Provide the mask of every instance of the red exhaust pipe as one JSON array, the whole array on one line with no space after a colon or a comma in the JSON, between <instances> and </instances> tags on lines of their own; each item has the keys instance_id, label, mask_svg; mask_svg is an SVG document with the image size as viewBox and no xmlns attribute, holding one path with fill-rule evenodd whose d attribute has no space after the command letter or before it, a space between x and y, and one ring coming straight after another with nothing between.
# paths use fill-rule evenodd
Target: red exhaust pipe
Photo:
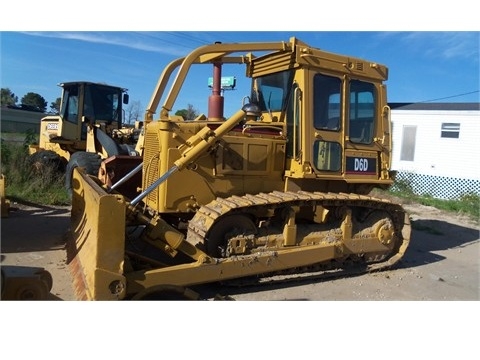
<instances>
[{"instance_id":1,"label":"red exhaust pipe","mask_svg":"<svg viewBox=\"0 0 480 360\"><path fill-rule=\"evenodd\" d=\"M221 77L222 63L214 63L213 68L213 80L212 93L209 97L208 104L208 119L214 121L219 121L224 120L224 99L221 93Z\"/></svg>"}]
</instances>

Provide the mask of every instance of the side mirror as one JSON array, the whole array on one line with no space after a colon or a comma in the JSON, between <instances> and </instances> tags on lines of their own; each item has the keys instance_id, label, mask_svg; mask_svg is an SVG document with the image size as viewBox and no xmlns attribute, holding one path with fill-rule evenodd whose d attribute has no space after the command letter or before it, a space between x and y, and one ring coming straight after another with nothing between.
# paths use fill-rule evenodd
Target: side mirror
<instances>
[{"instance_id":1,"label":"side mirror","mask_svg":"<svg viewBox=\"0 0 480 360\"><path fill-rule=\"evenodd\" d=\"M129 102L129 96L126 92L123 96L123 104L128 104Z\"/></svg>"}]
</instances>

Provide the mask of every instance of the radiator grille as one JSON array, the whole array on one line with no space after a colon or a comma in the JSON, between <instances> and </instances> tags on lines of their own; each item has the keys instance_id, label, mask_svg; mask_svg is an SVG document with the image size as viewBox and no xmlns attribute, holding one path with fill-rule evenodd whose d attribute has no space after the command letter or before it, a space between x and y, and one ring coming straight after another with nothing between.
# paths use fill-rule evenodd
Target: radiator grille
<instances>
[{"instance_id":1,"label":"radiator grille","mask_svg":"<svg viewBox=\"0 0 480 360\"><path fill-rule=\"evenodd\" d=\"M143 181L143 189L145 189L149 186L159 178L159 163L160 143L156 132L147 132L145 138L144 166ZM153 207L157 208L158 194L158 188L153 191L147 196L148 203Z\"/></svg>"}]
</instances>

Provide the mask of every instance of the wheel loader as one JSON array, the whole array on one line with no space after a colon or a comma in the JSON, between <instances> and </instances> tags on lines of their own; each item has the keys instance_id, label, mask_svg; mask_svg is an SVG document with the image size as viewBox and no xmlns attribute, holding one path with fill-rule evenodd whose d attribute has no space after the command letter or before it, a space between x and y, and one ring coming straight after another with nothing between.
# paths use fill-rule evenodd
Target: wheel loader
<instances>
[{"instance_id":1,"label":"wheel loader","mask_svg":"<svg viewBox=\"0 0 480 360\"><path fill-rule=\"evenodd\" d=\"M87 173L97 175L102 160L114 155L127 156L138 156L134 148L139 132L140 125L137 121L134 127L126 127L122 126L123 113L122 104L128 104L128 97L127 89L102 83L97 83L82 81L60 83L62 94L59 115L50 115L41 119L39 139L39 144L29 146L30 159L34 168L40 171L45 166L52 166L62 171L66 171L66 189L71 190L71 176L74 168L78 166L83 167Z\"/></svg>"},{"instance_id":2,"label":"wheel loader","mask_svg":"<svg viewBox=\"0 0 480 360\"><path fill-rule=\"evenodd\" d=\"M67 249L67 261L72 272L78 300L126 300L202 298L196 290L200 284L224 284L241 279L274 279L306 273L376 271L391 267L401 259L407 249L411 231L409 217L400 204L371 196L372 188L387 188L394 182L394 173L391 169L392 130L385 82L389 76L387 67L378 63L320 50L293 37L287 42L217 43L200 47L167 65L159 79L146 112L142 133L136 146L141 155L141 164L131 164L131 171L124 176L113 178L88 175L80 168L74 169L71 225ZM208 112L189 122L170 114L187 75L199 67L213 75L213 85L208 100ZM222 67L234 64L245 67L245 73L251 85L248 94L238 100L238 111L226 118L224 114L224 98L221 87ZM134 193L125 194L120 187L131 182ZM159 102L163 101L159 114L155 116Z\"/></svg>"}]
</instances>

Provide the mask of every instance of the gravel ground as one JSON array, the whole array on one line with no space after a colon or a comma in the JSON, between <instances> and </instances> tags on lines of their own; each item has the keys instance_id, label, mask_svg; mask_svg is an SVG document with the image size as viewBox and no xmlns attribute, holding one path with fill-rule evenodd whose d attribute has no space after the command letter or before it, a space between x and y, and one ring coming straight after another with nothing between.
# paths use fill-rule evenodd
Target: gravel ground
<instances>
[{"instance_id":1,"label":"gravel ground","mask_svg":"<svg viewBox=\"0 0 480 360\"><path fill-rule=\"evenodd\" d=\"M228 354L231 359L243 359L252 355L278 359L308 359L327 354L342 358L369 359L404 359L409 357L435 359L476 359L477 329L480 321L478 301L480 297L479 264L479 224L465 217L414 204L404 206L411 216L413 229L410 245L400 264L389 271L332 279L309 279L281 284L242 287L210 285L199 289L209 294L227 295L238 301L212 301L164 303L150 302L118 302L116 307L110 302L82 303L75 300L64 249L64 236L69 226L70 207L55 207L12 203L9 217L1 220L1 265L18 265L30 267L43 267L52 274L53 282L50 298L57 301L28 302L29 307L18 301L1 301L2 321L0 332L3 353L28 358L84 357L79 342L95 350L96 357L109 358L114 350L119 350L115 357L126 358L138 357L142 353L149 356L160 351L182 351L182 356L200 356L198 350L214 342L216 354ZM65 350L75 336L79 341L78 353ZM127 336L129 346L118 346L119 336ZM168 347L158 344L168 338Z\"/></svg>"},{"instance_id":2,"label":"gravel ground","mask_svg":"<svg viewBox=\"0 0 480 360\"><path fill-rule=\"evenodd\" d=\"M436 208L414 204L403 205L410 214L413 229L410 245L400 264L393 269L386 271L344 278L308 279L274 285L268 284L242 287L209 285L205 290L231 296L236 300L342 300L346 301L379 300L408 300L412 301L429 300L480 300L479 261L479 227L477 223L466 217L441 211ZM38 206L33 204L13 204L9 216L1 220L1 264L39 267L43 267L51 273L53 278L51 298L61 300L75 300L71 284L71 279L65 259L64 236L69 226L69 207Z\"/></svg>"}]
</instances>

